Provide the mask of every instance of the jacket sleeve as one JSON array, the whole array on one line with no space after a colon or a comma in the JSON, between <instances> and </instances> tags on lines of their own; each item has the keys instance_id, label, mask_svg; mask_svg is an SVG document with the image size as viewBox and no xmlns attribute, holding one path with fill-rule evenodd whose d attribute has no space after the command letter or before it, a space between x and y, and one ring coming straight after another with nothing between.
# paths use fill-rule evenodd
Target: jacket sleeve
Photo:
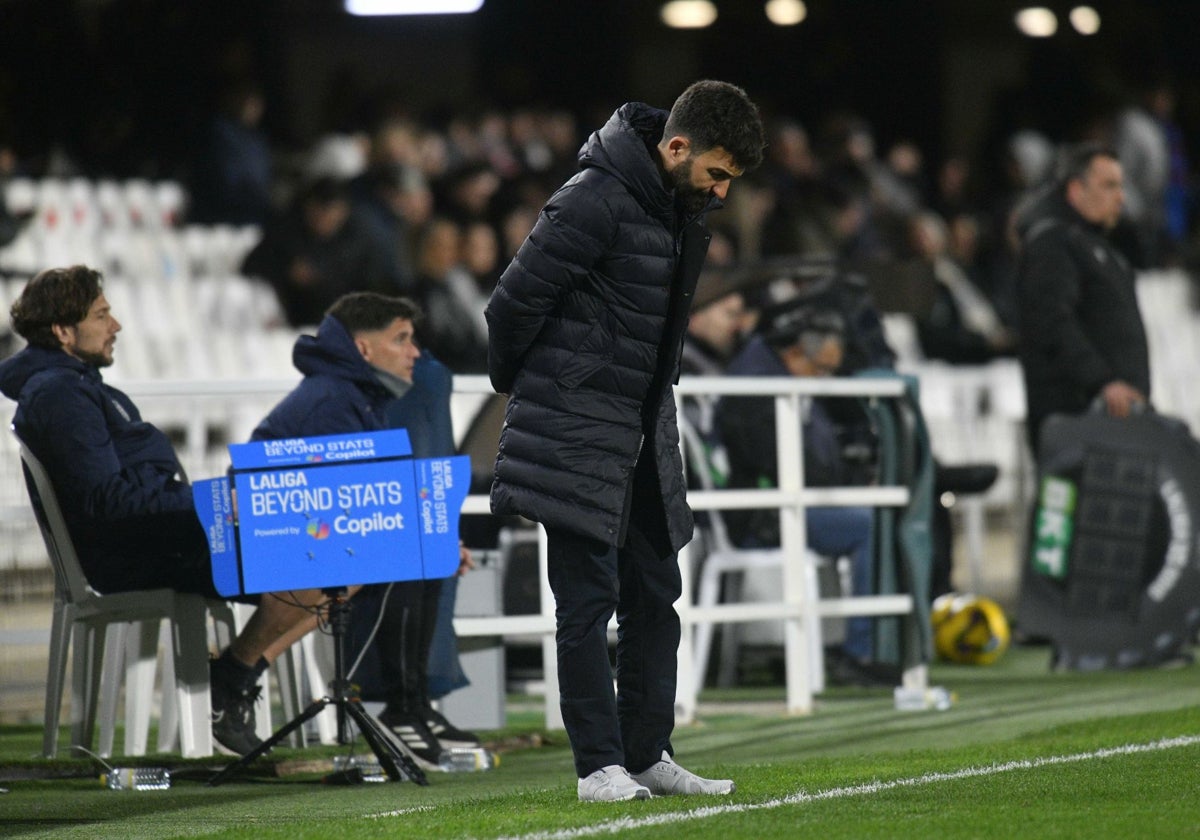
<instances>
[{"instance_id":1,"label":"jacket sleeve","mask_svg":"<svg viewBox=\"0 0 1200 840\"><path fill-rule=\"evenodd\" d=\"M500 393L507 393L512 387L528 350L540 332L548 316L555 312L564 296L587 274L610 245L617 225L608 205L586 181L580 181L561 188L543 209L532 231L502 275L486 309L489 332L488 370L493 387Z\"/></svg>"},{"instance_id":2,"label":"jacket sleeve","mask_svg":"<svg viewBox=\"0 0 1200 840\"><path fill-rule=\"evenodd\" d=\"M1086 334L1076 315L1086 280L1071 253L1068 241L1056 231L1047 233L1028 244L1019 280L1022 352L1031 364L1048 367L1064 379L1076 382L1089 395L1095 393L1114 376L1107 362Z\"/></svg>"},{"instance_id":3,"label":"jacket sleeve","mask_svg":"<svg viewBox=\"0 0 1200 840\"><path fill-rule=\"evenodd\" d=\"M23 428L17 430L41 458L51 476L64 508L78 511L88 518L102 523L148 514L192 510L194 506L190 486L173 475L178 466L168 440L152 425L142 422L134 432L143 438L143 451L156 454L135 467L123 467L102 405L97 399L97 394L66 382L49 384L25 407Z\"/></svg>"}]
</instances>

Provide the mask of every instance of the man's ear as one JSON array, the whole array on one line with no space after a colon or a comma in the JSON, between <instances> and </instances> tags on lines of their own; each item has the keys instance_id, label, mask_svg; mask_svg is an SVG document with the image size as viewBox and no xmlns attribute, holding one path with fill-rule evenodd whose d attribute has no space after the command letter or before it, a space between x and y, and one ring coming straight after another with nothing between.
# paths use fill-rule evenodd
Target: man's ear
<instances>
[{"instance_id":1,"label":"man's ear","mask_svg":"<svg viewBox=\"0 0 1200 840\"><path fill-rule=\"evenodd\" d=\"M75 338L75 331L73 326L67 325L53 324L50 329L62 346L65 349L73 345Z\"/></svg>"},{"instance_id":2,"label":"man's ear","mask_svg":"<svg viewBox=\"0 0 1200 840\"><path fill-rule=\"evenodd\" d=\"M370 344L362 336L354 336L353 339L355 345L363 359L370 362Z\"/></svg>"},{"instance_id":3,"label":"man's ear","mask_svg":"<svg viewBox=\"0 0 1200 840\"><path fill-rule=\"evenodd\" d=\"M664 166L668 172L687 159L691 150L690 140L686 137L681 135L677 135L664 139L660 145L664 161Z\"/></svg>"},{"instance_id":4,"label":"man's ear","mask_svg":"<svg viewBox=\"0 0 1200 840\"><path fill-rule=\"evenodd\" d=\"M1072 179L1067 182L1066 191L1066 196L1069 203L1076 207L1081 199L1081 194L1084 186L1081 180L1077 179Z\"/></svg>"},{"instance_id":5,"label":"man's ear","mask_svg":"<svg viewBox=\"0 0 1200 840\"><path fill-rule=\"evenodd\" d=\"M777 351L784 365L792 376L802 377L810 375L811 371L807 358L802 347L798 342Z\"/></svg>"}]
</instances>

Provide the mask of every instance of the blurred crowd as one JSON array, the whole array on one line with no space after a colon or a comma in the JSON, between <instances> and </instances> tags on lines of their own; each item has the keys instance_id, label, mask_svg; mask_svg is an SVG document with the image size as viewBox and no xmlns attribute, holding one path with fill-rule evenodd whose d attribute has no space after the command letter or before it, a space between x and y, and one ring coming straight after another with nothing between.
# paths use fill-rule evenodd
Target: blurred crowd
<instances>
[{"instance_id":1,"label":"blurred crowd","mask_svg":"<svg viewBox=\"0 0 1200 840\"><path fill-rule=\"evenodd\" d=\"M1186 262L1193 221L1192 176L1169 85L1158 85L1069 138L1051 138L1030 127L1012 132L994 160L952 154L935 161L913 142L900 140L880 149L870 122L853 112L838 112L811 124L789 116L769 115L767 162L731 190L725 211L708 216L717 236L708 261L727 270L717 282L738 286L750 308L760 308L789 293L776 281L798 265L831 264L863 276L879 308L912 315L924 356L972 364L1013 352L1017 341L1014 220L1024 198L1053 179L1058 140L1102 140L1118 150L1126 172L1126 212L1116 238L1135 266L1150 267ZM576 153L591 127L571 113L555 109L479 110L431 120L388 109L359 130L328 134L299 153L274 150L261 125L267 102L254 84L234 84L226 89L218 112L192 144L186 222L259 226L262 238L242 266L243 273L270 282L290 325L314 325L331 302L349 290L370 290L411 295L428 314L423 341L454 370L479 373L486 366L486 331L482 310L497 278L529 231L548 195L574 172ZM15 174L55 174L25 171L10 149L0 149L0 182ZM0 244L14 235L21 221L0 214ZM43 169L70 167L50 157Z\"/></svg>"}]
</instances>

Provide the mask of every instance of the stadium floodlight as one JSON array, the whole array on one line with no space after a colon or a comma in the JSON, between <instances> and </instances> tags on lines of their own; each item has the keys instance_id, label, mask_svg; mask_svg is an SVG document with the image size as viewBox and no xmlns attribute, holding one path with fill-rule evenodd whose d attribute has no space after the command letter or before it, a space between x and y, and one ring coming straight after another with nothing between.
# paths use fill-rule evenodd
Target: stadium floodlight
<instances>
[{"instance_id":1,"label":"stadium floodlight","mask_svg":"<svg viewBox=\"0 0 1200 840\"><path fill-rule=\"evenodd\" d=\"M660 14L662 21L669 27L681 29L699 29L709 27L717 18L717 8L710 0L671 0L661 7Z\"/></svg>"},{"instance_id":2,"label":"stadium floodlight","mask_svg":"<svg viewBox=\"0 0 1200 840\"><path fill-rule=\"evenodd\" d=\"M1087 36L1096 34L1100 28L1100 17L1096 9L1089 6L1077 6L1070 11L1069 18L1072 25L1079 34Z\"/></svg>"},{"instance_id":3,"label":"stadium floodlight","mask_svg":"<svg viewBox=\"0 0 1200 840\"><path fill-rule=\"evenodd\" d=\"M358 16L386 16L440 14L468 14L477 11L482 7L484 0L345 0L344 7L348 13Z\"/></svg>"},{"instance_id":4,"label":"stadium floodlight","mask_svg":"<svg viewBox=\"0 0 1200 840\"><path fill-rule=\"evenodd\" d=\"M767 0L764 9L766 16L771 23L778 26L793 26L803 22L807 16L807 8L803 0Z\"/></svg>"},{"instance_id":5,"label":"stadium floodlight","mask_svg":"<svg viewBox=\"0 0 1200 840\"><path fill-rule=\"evenodd\" d=\"M1016 13L1015 20L1015 26L1026 36L1038 38L1052 37L1057 30L1057 18L1053 11L1044 7L1027 7Z\"/></svg>"}]
</instances>

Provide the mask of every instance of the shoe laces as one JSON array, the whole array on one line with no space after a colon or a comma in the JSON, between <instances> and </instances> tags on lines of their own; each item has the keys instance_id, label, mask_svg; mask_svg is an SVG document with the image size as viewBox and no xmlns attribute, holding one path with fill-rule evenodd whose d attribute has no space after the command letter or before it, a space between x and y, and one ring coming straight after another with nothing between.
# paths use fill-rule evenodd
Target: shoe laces
<instances>
[{"instance_id":1,"label":"shoe laces","mask_svg":"<svg viewBox=\"0 0 1200 840\"><path fill-rule=\"evenodd\" d=\"M229 709L233 717L243 724L248 724L254 716L254 708L262 695L262 686L256 682L252 687L236 692L234 700Z\"/></svg>"}]
</instances>

